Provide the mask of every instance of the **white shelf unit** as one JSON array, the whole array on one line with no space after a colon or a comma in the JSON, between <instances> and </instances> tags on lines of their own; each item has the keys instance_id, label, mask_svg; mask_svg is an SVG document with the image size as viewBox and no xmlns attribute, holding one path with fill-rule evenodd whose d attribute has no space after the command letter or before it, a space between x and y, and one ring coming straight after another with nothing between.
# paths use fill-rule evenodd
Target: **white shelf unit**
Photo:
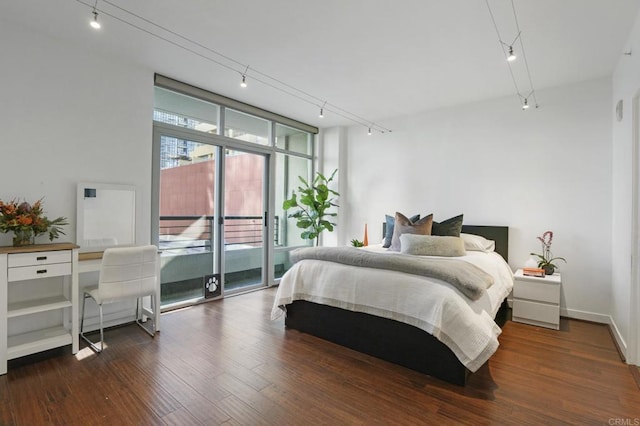
<instances>
[{"instance_id":1,"label":"white shelf unit","mask_svg":"<svg viewBox=\"0 0 640 426\"><path fill-rule=\"evenodd\" d=\"M78 300L78 246L68 243L54 244L35 245L23 247L0 247L0 325L0 374L6 374L8 360L66 345L71 344L73 354L79 350L78 331ZM62 319L61 323L54 326L47 324L38 329L38 314L57 313ZM63 284L51 285L52 281ZM34 298L33 294L43 294Z\"/></svg>"},{"instance_id":2,"label":"white shelf unit","mask_svg":"<svg viewBox=\"0 0 640 426\"><path fill-rule=\"evenodd\" d=\"M533 277L523 275L522 269L518 269L514 275L513 304L512 319L513 321L559 330L560 307L561 275L557 273L543 277Z\"/></svg>"}]
</instances>

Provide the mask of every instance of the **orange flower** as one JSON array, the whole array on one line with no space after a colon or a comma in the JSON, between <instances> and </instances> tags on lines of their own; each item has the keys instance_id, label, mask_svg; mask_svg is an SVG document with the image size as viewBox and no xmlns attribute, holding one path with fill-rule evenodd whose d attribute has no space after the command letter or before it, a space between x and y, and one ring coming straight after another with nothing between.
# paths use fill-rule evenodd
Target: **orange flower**
<instances>
[{"instance_id":1,"label":"orange flower","mask_svg":"<svg viewBox=\"0 0 640 426\"><path fill-rule=\"evenodd\" d=\"M32 224L33 220L30 216L23 215L23 216L18 217L18 222L22 225L27 226Z\"/></svg>"}]
</instances>

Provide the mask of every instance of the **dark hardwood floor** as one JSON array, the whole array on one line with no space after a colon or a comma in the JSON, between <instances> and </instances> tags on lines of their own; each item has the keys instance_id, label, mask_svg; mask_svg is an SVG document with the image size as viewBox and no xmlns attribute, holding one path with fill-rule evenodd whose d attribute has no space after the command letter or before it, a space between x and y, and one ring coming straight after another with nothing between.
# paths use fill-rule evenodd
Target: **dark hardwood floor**
<instances>
[{"instance_id":1,"label":"dark hardwood floor","mask_svg":"<svg viewBox=\"0 0 640 426\"><path fill-rule=\"evenodd\" d=\"M108 347L98 356L85 347L74 357L67 348L11 362L8 374L0 377L0 425L78 424L141 425L197 425L408 424L518 424L594 424L605 425L640 423L640 393L629 368L620 360L606 326L563 319L560 332L507 321L500 339L500 347L490 361L471 377L466 388L455 386L283 327L283 320L268 320L275 289L270 289L163 314L161 333L152 339L134 325L107 330L105 336Z\"/></svg>"}]
</instances>

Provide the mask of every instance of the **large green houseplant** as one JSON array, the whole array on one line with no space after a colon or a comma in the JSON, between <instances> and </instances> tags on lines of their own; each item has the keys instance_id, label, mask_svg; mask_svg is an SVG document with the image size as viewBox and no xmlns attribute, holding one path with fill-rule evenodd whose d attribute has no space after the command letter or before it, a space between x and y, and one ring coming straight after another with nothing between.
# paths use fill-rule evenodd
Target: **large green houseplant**
<instances>
[{"instance_id":1,"label":"large green houseplant","mask_svg":"<svg viewBox=\"0 0 640 426\"><path fill-rule=\"evenodd\" d=\"M333 180L337 172L337 168L328 178L317 171L315 178L310 182L299 176L302 185L297 188L297 192L293 191L291 197L283 202L283 209L286 210L297 208L295 212L289 214L288 217L295 218L297 222L296 226L302 229L301 238L311 240L315 240L316 247L319 242L319 235L325 230L331 232L336 224L327 219L338 215L337 213L327 211L333 207L339 207L335 202L335 197L339 196L339 193L329 188L329 185Z\"/></svg>"}]
</instances>

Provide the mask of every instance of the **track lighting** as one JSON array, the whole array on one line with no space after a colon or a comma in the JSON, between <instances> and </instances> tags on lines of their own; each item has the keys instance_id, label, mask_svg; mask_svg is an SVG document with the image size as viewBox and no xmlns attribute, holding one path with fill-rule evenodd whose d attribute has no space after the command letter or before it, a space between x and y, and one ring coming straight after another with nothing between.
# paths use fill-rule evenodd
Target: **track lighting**
<instances>
[{"instance_id":1,"label":"track lighting","mask_svg":"<svg viewBox=\"0 0 640 426\"><path fill-rule=\"evenodd\" d=\"M368 133L367 133L369 136L372 135L372 131L371 128L368 128Z\"/></svg>"},{"instance_id":2,"label":"track lighting","mask_svg":"<svg viewBox=\"0 0 640 426\"><path fill-rule=\"evenodd\" d=\"M489 0L485 0L486 5L497 36L498 42L500 43L502 52L507 61L509 71L516 93L522 101L521 106L523 110L529 109L528 99L531 99L537 109L539 107L528 63L522 36L522 32L519 26L518 18L513 0L511 0L511 6L513 13L513 17L517 34L510 43L505 42L501 36L495 17L489 3ZM511 64L515 61L517 57L514 50L514 44L519 41L518 54L522 56L522 64L526 71L526 75L530 89L529 95L524 96L519 86L513 70L514 66L520 67L520 65Z\"/></svg>"},{"instance_id":3,"label":"track lighting","mask_svg":"<svg viewBox=\"0 0 640 426\"><path fill-rule=\"evenodd\" d=\"M248 72L250 67L194 39L189 38L109 1L105 0L108 5L118 9L120 17L110 13L111 7L100 12L138 31L179 48L241 76L240 86L246 89ZM259 71L253 68L250 77L254 78L251 83L262 84L311 105L315 107L320 106L320 118L324 117L324 107L328 105L332 117L337 116L369 129L368 133L371 134L372 129L382 133L393 131L392 130L376 124L325 100ZM99 0L94 0L93 8L89 2L93 0L75 0L90 9L93 16L89 22L91 27L97 30L102 27L98 19L99 12L97 6ZM144 29L135 23L141 19L150 27ZM163 35L167 32L182 40L179 44L172 38Z\"/></svg>"},{"instance_id":4,"label":"track lighting","mask_svg":"<svg viewBox=\"0 0 640 426\"><path fill-rule=\"evenodd\" d=\"M90 22L90 26L96 30L101 28L101 25L98 21L98 13L94 7L93 14L93 18Z\"/></svg>"},{"instance_id":5,"label":"track lighting","mask_svg":"<svg viewBox=\"0 0 640 426\"><path fill-rule=\"evenodd\" d=\"M97 6L98 0L96 0L93 7L92 14L93 14L93 18L90 22L90 26L96 30L101 28L101 24L98 21L98 17Z\"/></svg>"},{"instance_id":6,"label":"track lighting","mask_svg":"<svg viewBox=\"0 0 640 426\"><path fill-rule=\"evenodd\" d=\"M240 85L242 88L246 88L247 86L246 79L246 75L249 69L249 65L247 65L244 72L240 74L242 75L242 80L240 84Z\"/></svg>"}]
</instances>

